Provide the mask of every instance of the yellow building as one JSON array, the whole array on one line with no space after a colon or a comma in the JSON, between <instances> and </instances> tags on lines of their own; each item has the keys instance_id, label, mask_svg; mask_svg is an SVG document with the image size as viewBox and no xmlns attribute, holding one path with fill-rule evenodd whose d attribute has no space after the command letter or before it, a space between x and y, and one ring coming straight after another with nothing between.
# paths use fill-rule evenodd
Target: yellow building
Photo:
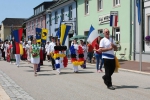
<instances>
[{"instance_id":1,"label":"yellow building","mask_svg":"<svg viewBox=\"0 0 150 100\"><path fill-rule=\"evenodd\" d=\"M6 40L6 39L10 40L11 38L12 29L13 30L15 30L21 28L23 23L25 20L24 18L5 18L2 22L1 24L0 37L2 41Z\"/></svg>"}]
</instances>

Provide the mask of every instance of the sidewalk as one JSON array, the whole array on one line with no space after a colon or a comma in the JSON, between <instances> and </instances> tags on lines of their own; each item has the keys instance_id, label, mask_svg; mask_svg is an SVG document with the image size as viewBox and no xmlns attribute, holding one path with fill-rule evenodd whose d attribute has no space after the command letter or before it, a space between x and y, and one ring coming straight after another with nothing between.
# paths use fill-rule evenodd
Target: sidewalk
<instances>
[{"instance_id":1,"label":"sidewalk","mask_svg":"<svg viewBox=\"0 0 150 100\"><path fill-rule=\"evenodd\" d=\"M120 67L124 69L127 69L135 71L140 71L140 63L135 61L119 61L120 63ZM142 72L145 72L150 73L150 63L146 62L142 62Z\"/></svg>"},{"instance_id":2,"label":"sidewalk","mask_svg":"<svg viewBox=\"0 0 150 100\"><path fill-rule=\"evenodd\" d=\"M11 100L10 97L9 97L1 86L0 84L0 100Z\"/></svg>"},{"instance_id":3,"label":"sidewalk","mask_svg":"<svg viewBox=\"0 0 150 100\"><path fill-rule=\"evenodd\" d=\"M145 73L149 73L150 75L150 63L146 62L142 62L142 71L140 71L140 63L136 61L131 61L119 60L120 65L120 69L128 71L133 71L131 72L135 71L133 72ZM95 63L86 63L88 64L95 65Z\"/></svg>"}]
</instances>

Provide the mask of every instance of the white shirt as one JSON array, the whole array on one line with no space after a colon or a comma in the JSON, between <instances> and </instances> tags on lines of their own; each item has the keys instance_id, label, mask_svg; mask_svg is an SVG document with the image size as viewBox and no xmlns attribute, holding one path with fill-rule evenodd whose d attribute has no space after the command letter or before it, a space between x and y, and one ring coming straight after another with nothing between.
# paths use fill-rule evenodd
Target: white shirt
<instances>
[{"instance_id":1,"label":"white shirt","mask_svg":"<svg viewBox=\"0 0 150 100\"><path fill-rule=\"evenodd\" d=\"M86 45L84 45L82 46L81 44L82 50L83 48L84 60L86 60L87 56L87 49Z\"/></svg>"},{"instance_id":2,"label":"white shirt","mask_svg":"<svg viewBox=\"0 0 150 100\"><path fill-rule=\"evenodd\" d=\"M45 51L48 52L49 44L46 44L45 47Z\"/></svg>"},{"instance_id":3,"label":"white shirt","mask_svg":"<svg viewBox=\"0 0 150 100\"><path fill-rule=\"evenodd\" d=\"M49 45L48 50L49 48L48 52L49 50L49 53L54 52L54 46L55 46L57 45L53 42L52 41Z\"/></svg>"},{"instance_id":4,"label":"white shirt","mask_svg":"<svg viewBox=\"0 0 150 100\"><path fill-rule=\"evenodd\" d=\"M112 38L108 39L104 37L100 42L99 47L106 48L110 48L112 42ZM107 55L103 55L104 54L109 54L113 56L114 56L114 50L113 49L105 52L103 52L102 51L102 58L113 59L114 59L114 58L106 56ZM113 40L113 44L116 45L114 41Z\"/></svg>"}]
</instances>

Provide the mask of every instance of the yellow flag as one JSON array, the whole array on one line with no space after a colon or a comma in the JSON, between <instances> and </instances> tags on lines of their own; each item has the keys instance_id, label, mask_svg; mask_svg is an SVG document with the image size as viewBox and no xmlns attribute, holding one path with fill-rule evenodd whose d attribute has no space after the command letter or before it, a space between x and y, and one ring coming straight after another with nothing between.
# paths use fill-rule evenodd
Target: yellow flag
<instances>
[{"instance_id":1,"label":"yellow flag","mask_svg":"<svg viewBox=\"0 0 150 100\"><path fill-rule=\"evenodd\" d=\"M46 29L42 29L41 39L44 40L48 39L47 38L48 30Z\"/></svg>"},{"instance_id":2,"label":"yellow flag","mask_svg":"<svg viewBox=\"0 0 150 100\"><path fill-rule=\"evenodd\" d=\"M23 48L22 44L19 44L20 51L20 55L23 55Z\"/></svg>"},{"instance_id":3,"label":"yellow flag","mask_svg":"<svg viewBox=\"0 0 150 100\"><path fill-rule=\"evenodd\" d=\"M115 57L115 66L116 64L115 69L116 74L117 73L119 68L120 68L120 65L118 60L116 56Z\"/></svg>"},{"instance_id":4,"label":"yellow flag","mask_svg":"<svg viewBox=\"0 0 150 100\"><path fill-rule=\"evenodd\" d=\"M66 29L66 26L67 25L63 24L61 26L61 32L60 43L62 44L64 37Z\"/></svg>"}]
</instances>

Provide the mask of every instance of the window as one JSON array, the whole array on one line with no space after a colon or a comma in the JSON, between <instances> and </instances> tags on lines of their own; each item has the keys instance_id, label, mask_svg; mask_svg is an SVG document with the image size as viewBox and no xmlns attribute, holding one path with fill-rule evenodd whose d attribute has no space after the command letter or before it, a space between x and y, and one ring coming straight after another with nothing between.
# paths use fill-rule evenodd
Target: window
<instances>
[{"instance_id":1,"label":"window","mask_svg":"<svg viewBox=\"0 0 150 100\"><path fill-rule=\"evenodd\" d=\"M72 17L72 6L69 6L69 18L71 21Z\"/></svg>"},{"instance_id":2,"label":"window","mask_svg":"<svg viewBox=\"0 0 150 100\"><path fill-rule=\"evenodd\" d=\"M84 35L87 36L88 36L89 31L84 31Z\"/></svg>"},{"instance_id":3,"label":"window","mask_svg":"<svg viewBox=\"0 0 150 100\"><path fill-rule=\"evenodd\" d=\"M34 29L34 25L32 20L32 31Z\"/></svg>"},{"instance_id":4,"label":"window","mask_svg":"<svg viewBox=\"0 0 150 100\"><path fill-rule=\"evenodd\" d=\"M85 0L85 15L89 14L89 0Z\"/></svg>"},{"instance_id":5,"label":"window","mask_svg":"<svg viewBox=\"0 0 150 100\"><path fill-rule=\"evenodd\" d=\"M44 6L42 4L42 11L44 11Z\"/></svg>"},{"instance_id":6,"label":"window","mask_svg":"<svg viewBox=\"0 0 150 100\"><path fill-rule=\"evenodd\" d=\"M64 20L64 9L61 10L61 16L63 22Z\"/></svg>"},{"instance_id":7,"label":"window","mask_svg":"<svg viewBox=\"0 0 150 100\"><path fill-rule=\"evenodd\" d=\"M148 34L146 35L150 35L150 16L146 16L148 17Z\"/></svg>"},{"instance_id":8,"label":"window","mask_svg":"<svg viewBox=\"0 0 150 100\"><path fill-rule=\"evenodd\" d=\"M120 41L120 28L118 27L116 28L114 28L115 40L116 41Z\"/></svg>"},{"instance_id":9,"label":"window","mask_svg":"<svg viewBox=\"0 0 150 100\"><path fill-rule=\"evenodd\" d=\"M29 32L30 30L30 21L29 23Z\"/></svg>"},{"instance_id":10,"label":"window","mask_svg":"<svg viewBox=\"0 0 150 100\"><path fill-rule=\"evenodd\" d=\"M55 15L55 24L59 23L58 22L58 17L57 19L58 14L56 10Z\"/></svg>"},{"instance_id":11,"label":"window","mask_svg":"<svg viewBox=\"0 0 150 100\"><path fill-rule=\"evenodd\" d=\"M53 15L49 14L49 26L53 25L52 24L52 16Z\"/></svg>"},{"instance_id":12,"label":"window","mask_svg":"<svg viewBox=\"0 0 150 100\"><path fill-rule=\"evenodd\" d=\"M103 0L98 0L98 11L102 10L103 8Z\"/></svg>"},{"instance_id":13,"label":"window","mask_svg":"<svg viewBox=\"0 0 150 100\"><path fill-rule=\"evenodd\" d=\"M43 23L42 25L43 17L41 17L40 20L40 25L42 29L43 27Z\"/></svg>"},{"instance_id":14,"label":"window","mask_svg":"<svg viewBox=\"0 0 150 100\"><path fill-rule=\"evenodd\" d=\"M36 28L38 28L38 19L36 19Z\"/></svg>"},{"instance_id":15,"label":"window","mask_svg":"<svg viewBox=\"0 0 150 100\"><path fill-rule=\"evenodd\" d=\"M98 32L98 34L103 34L103 29L99 29Z\"/></svg>"},{"instance_id":16,"label":"window","mask_svg":"<svg viewBox=\"0 0 150 100\"><path fill-rule=\"evenodd\" d=\"M113 0L113 6L121 5L120 4L120 0Z\"/></svg>"}]
</instances>

